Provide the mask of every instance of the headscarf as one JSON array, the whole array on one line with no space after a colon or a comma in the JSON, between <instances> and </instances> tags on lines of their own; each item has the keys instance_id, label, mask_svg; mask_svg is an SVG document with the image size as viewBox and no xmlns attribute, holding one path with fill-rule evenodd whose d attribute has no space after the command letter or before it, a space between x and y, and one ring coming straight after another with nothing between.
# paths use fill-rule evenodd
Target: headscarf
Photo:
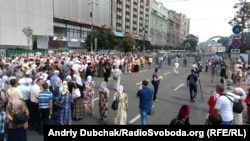
<instances>
[{"instance_id":1,"label":"headscarf","mask_svg":"<svg viewBox=\"0 0 250 141\"><path fill-rule=\"evenodd\" d=\"M69 90L68 91L68 86L67 81L63 81L63 85L61 94L63 95L67 94Z\"/></svg>"},{"instance_id":2,"label":"headscarf","mask_svg":"<svg viewBox=\"0 0 250 141\"><path fill-rule=\"evenodd\" d=\"M107 91L105 92L109 93L109 88L108 90L107 85L105 81L104 81L102 82L101 83L99 89L99 91Z\"/></svg>"},{"instance_id":3,"label":"headscarf","mask_svg":"<svg viewBox=\"0 0 250 141\"><path fill-rule=\"evenodd\" d=\"M92 77L93 76L89 75L87 77L87 82L90 83L91 83L92 79Z\"/></svg>"},{"instance_id":4,"label":"headscarf","mask_svg":"<svg viewBox=\"0 0 250 141\"><path fill-rule=\"evenodd\" d=\"M123 87L124 86L120 85L117 87L117 91L120 96L124 95L123 94Z\"/></svg>"}]
</instances>

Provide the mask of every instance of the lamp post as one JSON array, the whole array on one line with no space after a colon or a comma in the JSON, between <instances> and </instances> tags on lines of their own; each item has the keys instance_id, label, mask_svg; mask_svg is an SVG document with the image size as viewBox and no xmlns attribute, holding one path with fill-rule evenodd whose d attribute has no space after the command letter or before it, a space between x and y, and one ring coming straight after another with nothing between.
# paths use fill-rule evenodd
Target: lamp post
<instances>
[{"instance_id":1,"label":"lamp post","mask_svg":"<svg viewBox=\"0 0 250 141\"><path fill-rule=\"evenodd\" d=\"M91 5L91 10L90 14L91 22L91 42L90 40L91 44L90 42L91 46L91 54L93 51L93 14L94 8L94 4L97 5L96 1L93 0L91 1L87 4Z\"/></svg>"}]
</instances>

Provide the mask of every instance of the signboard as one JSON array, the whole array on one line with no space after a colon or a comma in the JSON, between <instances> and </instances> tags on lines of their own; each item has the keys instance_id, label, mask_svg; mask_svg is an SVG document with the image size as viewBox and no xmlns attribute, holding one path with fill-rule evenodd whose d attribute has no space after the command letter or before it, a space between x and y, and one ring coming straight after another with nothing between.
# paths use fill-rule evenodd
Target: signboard
<instances>
[{"instance_id":1,"label":"signboard","mask_svg":"<svg viewBox=\"0 0 250 141\"><path fill-rule=\"evenodd\" d=\"M232 39L241 39L241 35L232 35Z\"/></svg>"},{"instance_id":2,"label":"signboard","mask_svg":"<svg viewBox=\"0 0 250 141\"><path fill-rule=\"evenodd\" d=\"M230 58L239 58L240 54L238 53L231 53L230 56Z\"/></svg>"},{"instance_id":3,"label":"signboard","mask_svg":"<svg viewBox=\"0 0 250 141\"><path fill-rule=\"evenodd\" d=\"M235 40L232 40L231 46L236 49L239 48L240 48L241 44L241 40L237 39L233 39Z\"/></svg>"},{"instance_id":4,"label":"signboard","mask_svg":"<svg viewBox=\"0 0 250 141\"><path fill-rule=\"evenodd\" d=\"M232 30L234 34L238 34L241 33L242 30L240 26L239 25L235 25Z\"/></svg>"},{"instance_id":5,"label":"signboard","mask_svg":"<svg viewBox=\"0 0 250 141\"><path fill-rule=\"evenodd\" d=\"M231 53L240 53L240 49L231 49Z\"/></svg>"}]
</instances>

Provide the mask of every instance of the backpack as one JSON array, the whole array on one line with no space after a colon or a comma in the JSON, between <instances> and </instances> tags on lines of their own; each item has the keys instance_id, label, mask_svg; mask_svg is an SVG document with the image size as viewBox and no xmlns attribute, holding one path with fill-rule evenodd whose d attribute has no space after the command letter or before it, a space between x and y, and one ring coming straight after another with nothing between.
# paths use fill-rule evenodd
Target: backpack
<instances>
[{"instance_id":1,"label":"backpack","mask_svg":"<svg viewBox=\"0 0 250 141\"><path fill-rule=\"evenodd\" d=\"M195 76L196 78L195 74L191 74L189 78L189 84L191 85L195 85L196 83Z\"/></svg>"}]
</instances>

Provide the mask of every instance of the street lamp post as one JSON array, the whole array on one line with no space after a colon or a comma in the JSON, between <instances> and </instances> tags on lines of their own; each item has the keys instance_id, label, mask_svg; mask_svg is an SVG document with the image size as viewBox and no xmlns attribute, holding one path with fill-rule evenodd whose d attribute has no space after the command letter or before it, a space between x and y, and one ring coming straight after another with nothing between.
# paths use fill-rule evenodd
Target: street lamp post
<instances>
[{"instance_id":1,"label":"street lamp post","mask_svg":"<svg viewBox=\"0 0 250 141\"><path fill-rule=\"evenodd\" d=\"M88 3L90 5L91 3L91 10L90 14L91 22L91 42L90 40L91 44L90 42L91 46L91 54L93 51L93 18L94 4L98 5L97 4L96 1L93 0Z\"/></svg>"}]
</instances>

